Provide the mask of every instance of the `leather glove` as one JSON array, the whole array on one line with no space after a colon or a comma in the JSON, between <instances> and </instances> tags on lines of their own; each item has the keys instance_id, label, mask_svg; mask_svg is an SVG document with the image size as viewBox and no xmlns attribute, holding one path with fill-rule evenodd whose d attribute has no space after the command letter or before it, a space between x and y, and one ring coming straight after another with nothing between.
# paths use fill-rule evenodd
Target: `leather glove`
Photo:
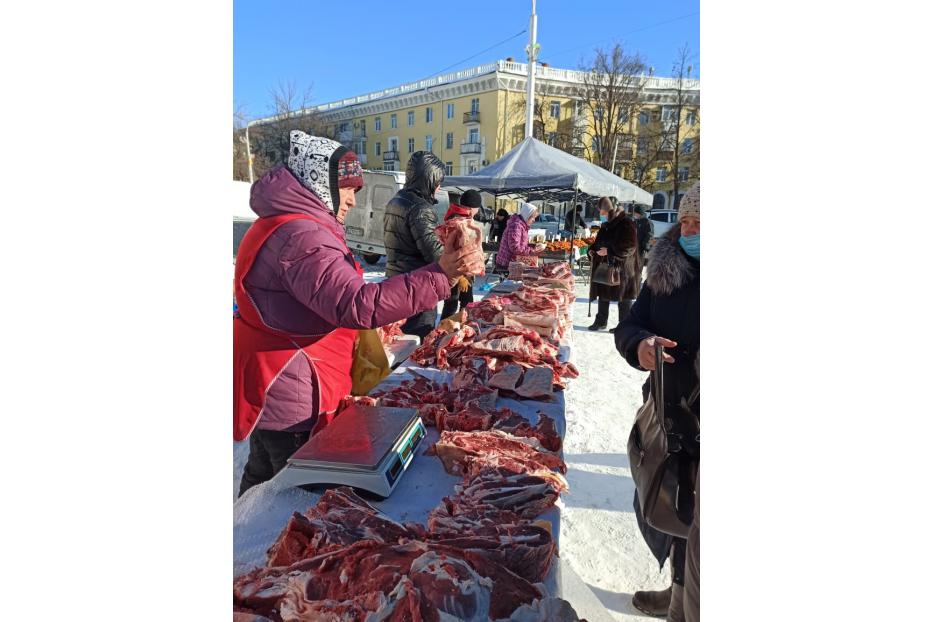
<instances>
[{"instance_id":1,"label":"leather glove","mask_svg":"<svg viewBox=\"0 0 933 622\"><path fill-rule=\"evenodd\" d=\"M458 285L460 293L465 293L470 287L469 281L466 277L462 276L458 280Z\"/></svg>"}]
</instances>

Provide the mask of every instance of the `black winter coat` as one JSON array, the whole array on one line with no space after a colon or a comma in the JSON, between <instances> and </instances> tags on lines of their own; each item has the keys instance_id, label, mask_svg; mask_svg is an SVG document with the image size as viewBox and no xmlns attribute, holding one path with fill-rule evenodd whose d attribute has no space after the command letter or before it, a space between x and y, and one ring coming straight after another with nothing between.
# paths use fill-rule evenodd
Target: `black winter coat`
<instances>
[{"instance_id":1,"label":"black winter coat","mask_svg":"<svg viewBox=\"0 0 933 622\"><path fill-rule=\"evenodd\" d=\"M384 213L384 240L387 258L386 277L410 272L437 261L443 253L443 248L435 233L438 221L434 206L437 202L433 195L436 187L444 180L444 164L430 152L416 152L410 159L406 173L406 185L389 202Z\"/></svg>"},{"instance_id":2,"label":"black winter coat","mask_svg":"<svg viewBox=\"0 0 933 622\"><path fill-rule=\"evenodd\" d=\"M643 217L635 220L636 229L639 247L640 252L644 253L648 251L651 239L653 236L653 228L652 221L645 217Z\"/></svg>"},{"instance_id":3,"label":"black winter coat","mask_svg":"<svg viewBox=\"0 0 933 622\"><path fill-rule=\"evenodd\" d=\"M611 287L607 285L591 282L589 295L591 299L599 298L605 301L636 299L641 281L642 263L637 248L638 243L634 220L627 215L621 214L614 219L602 225L597 233L596 238L590 249L593 273L602 262L609 260L622 267L620 286ZM605 258L595 254L600 247L606 247L609 253Z\"/></svg>"},{"instance_id":4,"label":"black winter coat","mask_svg":"<svg viewBox=\"0 0 933 622\"><path fill-rule=\"evenodd\" d=\"M676 362L664 365L665 404L679 404L682 398L689 397L699 381L697 362L700 344L700 263L686 255L679 245L680 228L676 226L659 239L649 255L647 266L647 280L629 314L621 323L615 334L616 348L631 366L641 370L637 355L638 344L645 338L656 335L676 341L679 345L669 351ZM638 514L638 524L647 544L662 567L669 554L672 543L678 548L673 562L674 572L682 582L685 548L685 541L662 533L649 527ZM699 417L699 401L692 410ZM649 387L646 381L644 396L648 395ZM669 409L668 414L677 410Z\"/></svg>"}]
</instances>

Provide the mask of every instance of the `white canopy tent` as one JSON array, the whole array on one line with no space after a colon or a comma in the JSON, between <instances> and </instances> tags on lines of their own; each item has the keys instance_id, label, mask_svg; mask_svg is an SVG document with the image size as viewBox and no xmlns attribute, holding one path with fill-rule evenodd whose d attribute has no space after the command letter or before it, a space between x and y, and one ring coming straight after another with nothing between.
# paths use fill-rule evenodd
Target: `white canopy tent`
<instances>
[{"instance_id":1,"label":"white canopy tent","mask_svg":"<svg viewBox=\"0 0 933 622\"><path fill-rule=\"evenodd\" d=\"M462 191L473 188L503 198L523 198L530 201L538 198L554 200L572 200L575 196L586 195L592 197L613 196L621 203L632 203L650 206L654 198L650 193L596 165L546 144L532 137L528 137L501 158L484 168L470 175L447 177L443 184L444 188Z\"/></svg>"}]
</instances>

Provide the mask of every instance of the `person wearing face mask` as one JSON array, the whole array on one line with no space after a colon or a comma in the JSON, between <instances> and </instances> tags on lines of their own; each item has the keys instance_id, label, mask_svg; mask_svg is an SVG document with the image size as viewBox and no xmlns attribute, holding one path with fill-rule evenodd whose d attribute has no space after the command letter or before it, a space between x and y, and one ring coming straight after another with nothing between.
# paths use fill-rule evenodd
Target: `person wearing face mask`
<instances>
[{"instance_id":1,"label":"person wearing face mask","mask_svg":"<svg viewBox=\"0 0 933 622\"><path fill-rule=\"evenodd\" d=\"M664 346L664 389L665 413L674 416L683 400L687 399L699 385L698 360L700 345L700 187L698 181L682 198L679 208L679 224L659 239L649 253L646 281L630 313L615 333L615 347L629 364L636 369L652 371L656 365L654 349L655 341ZM632 600L634 606L642 612L677 622L683 620L685 568L687 553L686 540L659 532L644 522L636 492L634 504L637 522L647 544L662 567L667 558L671 558L672 587L662 591L640 591L635 593ZM691 409L699 420L699 399ZM643 395L647 398L650 379L643 388ZM699 444L690 450L696 452L695 459L699 459Z\"/></svg>"},{"instance_id":2,"label":"person wearing face mask","mask_svg":"<svg viewBox=\"0 0 933 622\"><path fill-rule=\"evenodd\" d=\"M235 270L235 292L238 311L234 318L234 440L249 438L250 450L239 493L272 477L284 467L290 455L333 419L339 402L352 388L351 374L357 331L387 325L432 307L449 296L450 290L460 277L478 274L483 269L483 253L442 253L438 260L409 273L368 284L346 243L342 221L355 205L355 194L363 185L362 169L356 154L334 141L293 130L287 166L274 167L251 187L250 207L258 215L240 244Z\"/></svg>"},{"instance_id":3,"label":"person wearing face mask","mask_svg":"<svg viewBox=\"0 0 933 622\"><path fill-rule=\"evenodd\" d=\"M640 286L641 258L637 251L638 241L634 221L622 209L615 206L609 197L603 197L598 201L601 225L594 242L588 251L594 272L602 263L607 262L620 267L620 285L612 286L591 281L589 295L591 300L598 299L598 311L594 322L588 329L592 331L602 330L607 327L611 301L618 301L619 322L627 315Z\"/></svg>"},{"instance_id":4,"label":"person wearing face mask","mask_svg":"<svg viewBox=\"0 0 933 622\"><path fill-rule=\"evenodd\" d=\"M495 258L496 272L507 272L509 263L520 256L538 254L546 248L545 244L529 245L528 241L530 225L534 223L538 215L538 208L531 204L522 201L518 212L509 218Z\"/></svg>"}]
</instances>

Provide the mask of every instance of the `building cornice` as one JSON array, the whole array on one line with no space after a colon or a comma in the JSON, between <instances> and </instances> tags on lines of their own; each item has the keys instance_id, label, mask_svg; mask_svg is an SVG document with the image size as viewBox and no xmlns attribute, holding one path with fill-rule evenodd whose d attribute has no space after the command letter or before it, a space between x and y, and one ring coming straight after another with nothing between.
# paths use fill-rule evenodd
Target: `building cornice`
<instances>
[{"instance_id":1,"label":"building cornice","mask_svg":"<svg viewBox=\"0 0 933 622\"><path fill-rule=\"evenodd\" d=\"M524 93L526 88L527 64L503 60L410 83L293 112L291 116L303 116L309 114L321 114L326 121L337 121L441 102L449 99L483 93L500 89ZM539 95L573 97L584 82L585 71L538 66L536 70L536 82L540 87ZM643 76L647 103L672 103L678 86L678 78ZM688 96L690 104L699 105L699 80L685 79L682 84L687 91L696 91ZM284 119L284 114L253 120L250 125L274 122Z\"/></svg>"}]
</instances>

